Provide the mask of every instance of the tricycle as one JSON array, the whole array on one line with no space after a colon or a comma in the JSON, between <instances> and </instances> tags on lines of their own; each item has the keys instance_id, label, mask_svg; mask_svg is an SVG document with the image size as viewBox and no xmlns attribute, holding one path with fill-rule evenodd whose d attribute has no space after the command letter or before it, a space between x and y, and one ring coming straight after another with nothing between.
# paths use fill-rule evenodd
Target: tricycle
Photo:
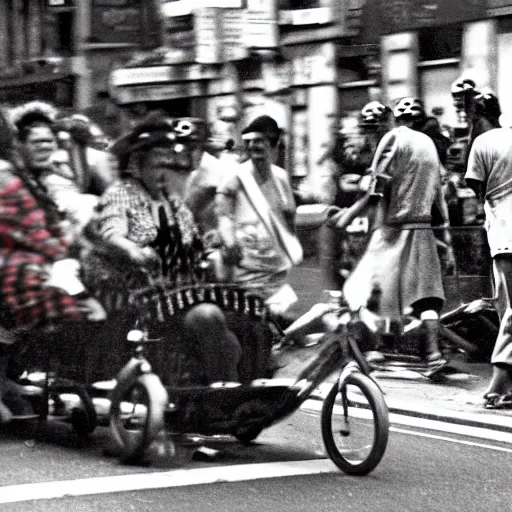
<instances>
[{"instance_id":1,"label":"tricycle","mask_svg":"<svg viewBox=\"0 0 512 512\"><path fill-rule=\"evenodd\" d=\"M187 435L198 434L207 436L228 434L245 443L251 442L265 429L295 412L318 386L334 372L339 374L322 407L321 418L321 431L327 454L342 471L354 475L366 475L378 465L386 449L389 429L388 411L380 388L370 375L370 369L361 351L358 314L339 304L340 294L333 299L339 302L329 309L336 319L335 325L326 333L319 352L291 381L261 377L267 372L269 358L262 354L278 356L280 352L287 350L289 337L280 328L256 290L235 285L194 285L176 289L163 284L140 291L135 298L140 312L137 328L129 332L128 339L133 355L116 377L116 384L111 393L110 426L123 461L132 462L142 460L152 443L164 436L172 443L178 443ZM228 314L251 319L252 323L272 332L274 338L253 336L240 340L246 357L255 343L260 343L256 350L264 361L245 374L243 382L219 382L208 385L198 385L186 380L184 366L179 364L187 350L173 337L154 339L148 326L156 318L163 323L171 322L179 313L200 302L213 302ZM148 355L160 344L164 344L166 354L172 353L173 369Z\"/></svg>"}]
</instances>

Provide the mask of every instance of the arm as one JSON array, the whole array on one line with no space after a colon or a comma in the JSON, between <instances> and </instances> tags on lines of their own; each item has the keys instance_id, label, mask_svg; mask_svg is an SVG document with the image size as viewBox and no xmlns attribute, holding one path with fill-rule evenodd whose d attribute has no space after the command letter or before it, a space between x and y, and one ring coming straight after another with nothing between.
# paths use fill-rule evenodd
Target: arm
<instances>
[{"instance_id":1,"label":"arm","mask_svg":"<svg viewBox=\"0 0 512 512\"><path fill-rule=\"evenodd\" d=\"M227 264L232 265L238 264L241 258L240 248L238 246L235 234L235 224L234 219L237 200L236 197L236 190L238 183L238 178L234 178L224 183L218 187L215 199L215 211L218 221L218 230L224 247L223 254Z\"/></svg>"}]
</instances>

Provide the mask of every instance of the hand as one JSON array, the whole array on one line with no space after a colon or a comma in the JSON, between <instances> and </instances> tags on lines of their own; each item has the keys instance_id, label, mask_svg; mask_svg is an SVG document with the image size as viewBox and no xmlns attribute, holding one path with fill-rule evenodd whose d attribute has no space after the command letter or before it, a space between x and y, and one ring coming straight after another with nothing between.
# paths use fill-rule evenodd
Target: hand
<instances>
[{"instance_id":1,"label":"hand","mask_svg":"<svg viewBox=\"0 0 512 512\"><path fill-rule=\"evenodd\" d=\"M222 250L222 256L225 264L229 266L238 266L243 257L242 250L238 244L235 244L231 246L224 246Z\"/></svg>"},{"instance_id":2,"label":"hand","mask_svg":"<svg viewBox=\"0 0 512 512\"><path fill-rule=\"evenodd\" d=\"M90 321L96 322L106 320L107 316L106 312L102 306L95 298L91 297L80 299L77 300L78 308L86 317Z\"/></svg>"},{"instance_id":3,"label":"hand","mask_svg":"<svg viewBox=\"0 0 512 512\"><path fill-rule=\"evenodd\" d=\"M127 256L131 263L149 270L157 270L160 266L160 260L158 256L154 250L148 247L142 248L135 244L131 244L125 248Z\"/></svg>"}]
</instances>

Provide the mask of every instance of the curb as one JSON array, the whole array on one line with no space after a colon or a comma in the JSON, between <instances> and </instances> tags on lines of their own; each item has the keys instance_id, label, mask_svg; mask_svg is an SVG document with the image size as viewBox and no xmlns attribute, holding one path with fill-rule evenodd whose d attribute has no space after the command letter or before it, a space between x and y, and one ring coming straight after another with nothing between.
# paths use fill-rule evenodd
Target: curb
<instances>
[{"instance_id":1,"label":"curb","mask_svg":"<svg viewBox=\"0 0 512 512\"><path fill-rule=\"evenodd\" d=\"M509 414L499 416L492 413L486 412L483 408L481 413L477 412L464 412L438 407L433 407L426 405L414 405L409 401L400 399L385 397L389 413L407 416L470 427L474 427L508 433L512 433L512 409ZM333 382L324 382L311 394L310 399L319 401L323 401L333 384Z\"/></svg>"}]
</instances>

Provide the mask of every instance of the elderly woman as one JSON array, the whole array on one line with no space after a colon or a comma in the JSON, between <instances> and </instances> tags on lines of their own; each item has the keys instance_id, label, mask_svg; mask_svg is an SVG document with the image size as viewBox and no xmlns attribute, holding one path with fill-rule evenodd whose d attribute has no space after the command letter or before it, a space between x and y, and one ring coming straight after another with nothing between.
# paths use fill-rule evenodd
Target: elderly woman
<instances>
[{"instance_id":1,"label":"elderly woman","mask_svg":"<svg viewBox=\"0 0 512 512\"><path fill-rule=\"evenodd\" d=\"M69 227L69 236L76 236L89 220L101 194L112 180L106 153L85 147L85 142L75 143L78 121L74 121L75 117L57 119L59 113L52 105L34 100L11 109L10 114L12 122L17 129L21 154L26 168L43 182ZM94 165L89 165L91 155L101 155L101 159L96 156ZM67 143L59 145L62 135L66 135ZM78 146L84 151L77 151Z\"/></svg>"},{"instance_id":2,"label":"elderly woman","mask_svg":"<svg viewBox=\"0 0 512 512\"><path fill-rule=\"evenodd\" d=\"M192 214L182 199L186 180L190 172L198 166L202 156L206 132L204 124L199 120L190 119L172 120L164 112L154 111L133 127L131 131L114 145L112 150L118 157L121 176L103 195L96 215L86 232L92 243L84 258L86 265L85 280L109 312L116 312L117 331L133 326L133 314L129 308L131 292L148 285L148 278L163 279L177 286L195 283L201 279L200 264L204 255L202 240ZM214 304L199 304L192 308L183 319L187 341L202 363L201 376L196 376L199 382L238 381L237 367L240 357L240 347L236 338L228 329L222 311Z\"/></svg>"},{"instance_id":3,"label":"elderly woman","mask_svg":"<svg viewBox=\"0 0 512 512\"><path fill-rule=\"evenodd\" d=\"M0 309L1 313L0 344L0 422L10 421L12 414L7 404L6 395L16 395L16 388L6 377L10 351L9 346L15 342L14 331L29 331L33 329L53 330L66 321L79 321L89 317L90 306L100 306L95 300L87 297L85 289L75 275L77 264L68 258L67 242L61 229L59 213L38 173L33 173L24 166L15 149L14 131L0 110ZM65 262L76 265L66 266ZM59 274L63 279L58 283Z\"/></svg>"}]
</instances>

